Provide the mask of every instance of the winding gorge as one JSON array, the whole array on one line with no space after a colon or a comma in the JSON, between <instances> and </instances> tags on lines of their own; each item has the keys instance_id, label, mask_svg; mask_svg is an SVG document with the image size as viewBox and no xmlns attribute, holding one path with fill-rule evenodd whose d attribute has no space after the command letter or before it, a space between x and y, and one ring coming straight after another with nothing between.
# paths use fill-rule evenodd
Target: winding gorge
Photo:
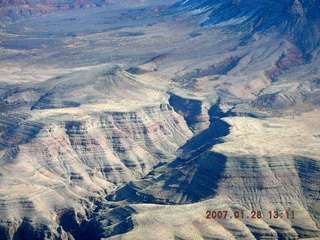
<instances>
[{"instance_id":1,"label":"winding gorge","mask_svg":"<svg viewBox=\"0 0 320 240\"><path fill-rule=\"evenodd\" d=\"M320 180L319 69L320 57L318 3L311 0L282 1L218 0L157 1L40 1L7 1L0 4L0 240L27 240L172 239L238 239L318 239L320 235Z\"/></svg>"}]
</instances>

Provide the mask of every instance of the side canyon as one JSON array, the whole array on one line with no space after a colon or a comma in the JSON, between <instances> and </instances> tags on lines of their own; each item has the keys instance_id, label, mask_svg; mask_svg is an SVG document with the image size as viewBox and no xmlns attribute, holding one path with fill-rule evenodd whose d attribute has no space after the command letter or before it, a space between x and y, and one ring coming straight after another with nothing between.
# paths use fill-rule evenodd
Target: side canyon
<instances>
[{"instance_id":1,"label":"side canyon","mask_svg":"<svg viewBox=\"0 0 320 240\"><path fill-rule=\"evenodd\" d=\"M315 1L221 1L122 1L40 1L7 1L0 4L0 75L0 240L31 240L168 239L282 239L318 239L320 235L320 110L320 55L318 6Z\"/></svg>"}]
</instances>

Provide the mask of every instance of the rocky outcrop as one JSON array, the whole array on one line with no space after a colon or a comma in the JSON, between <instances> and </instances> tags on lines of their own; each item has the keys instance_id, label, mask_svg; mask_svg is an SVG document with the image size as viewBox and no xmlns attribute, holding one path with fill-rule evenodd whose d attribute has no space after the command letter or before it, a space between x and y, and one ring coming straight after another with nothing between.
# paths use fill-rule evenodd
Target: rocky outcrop
<instances>
[{"instance_id":1,"label":"rocky outcrop","mask_svg":"<svg viewBox=\"0 0 320 240\"><path fill-rule=\"evenodd\" d=\"M274 79L274 83L264 89L258 94L257 99L253 101L250 105L260 110L266 110L270 112L274 112L278 114L285 113L285 111L290 111L294 115L306 111L317 108L320 102L319 95L319 80L318 76L319 66L319 60L306 65L309 67L304 66L300 66L289 72L285 71L280 74Z\"/></svg>"},{"instance_id":2,"label":"rocky outcrop","mask_svg":"<svg viewBox=\"0 0 320 240\"><path fill-rule=\"evenodd\" d=\"M140 187L140 192L121 194L125 196L134 197L140 203L128 205L136 211L129 216L117 215L117 221L124 223L129 220L133 223L133 227L124 228L119 236L111 230L109 224L101 224L101 236L106 237L114 236L112 239L128 239L137 238L141 239L155 232L159 233L155 239L168 239L176 237L184 238L191 236L195 239L209 238L230 239L287 239L318 238L320 234L318 226L318 219L319 211L317 207L318 189L319 184L318 175L319 161L314 159L302 159L297 156L259 157L255 156L228 157L215 154L207 154L201 165L201 174L185 171L194 169L200 161L189 162L182 167L175 165L171 170L165 169L161 175L154 174L154 185L149 185L146 180L141 181L135 185ZM227 217L211 217L212 212L222 211ZM94 219L100 219L108 216L102 212ZM192 202L188 204L180 204L182 199ZM120 211L123 207L118 207L108 213ZM178 200L178 196L185 194L189 196ZM218 159L224 159L224 168L220 168L222 162ZM150 204L158 201L161 205ZM190 188L184 188L185 184L189 184ZM198 196L202 196L202 200L198 202ZM178 205L172 205L176 199ZM149 202L146 206L140 202ZM144 193L149 192L142 199ZM171 174L171 178L165 178ZM154 226L151 231L150 225ZM162 191L157 191L160 187Z\"/></svg>"},{"instance_id":3,"label":"rocky outcrop","mask_svg":"<svg viewBox=\"0 0 320 240\"><path fill-rule=\"evenodd\" d=\"M27 142L24 138L18 138L11 134L12 146L5 146L1 153L1 163L3 167L1 171L2 189L8 189L2 200L1 216L8 216L7 220L12 222L23 231L30 233L23 224L16 220L21 213L32 222L36 221L37 211L47 211L43 216L50 229L55 225L73 234L79 226L68 226L72 223L68 219L69 225L62 224L65 214L57 212L58 221L52 221L50 214L56 211L55 209L72 207L77 212L82 212L95 206L94 202L90 203L90 196L97 196L110 191L116 186L144 176L156 165L170 160L175 157L175 152L192 134L182 117L176 113L165 103L160 106L145 108L135 112L119 112L100 114L97 118L92 117L86 121L69 121L51 124L42 124L42 128L32 137L27 130L19 133L29 137ZM23 239L24 235L3 222L0 224L10 228L10 232L15 233L18 239ZM86 199L88 206L76 203L81 198ZM14 128L17 135L25 124L21 123L19 128ZM42 232L36 235L34 239L42 239ZM6 188L14 182L16 182L15 188ZM19 191L17 196L12 195L14 191ZM40 231L35 225L27 225L36 229ZM28 182L21 181L28 176ZM1 137L6 138L7 133ZM65 202L65 198L70 199ZM53 233L58 236L58 232ZM16 205L13 209L12 204Z\"/></svg>"},{"instance_id":4,"label":"rocky outcrop","mask_svg":"<svg viewBox=\"0 0 320 240\"><path fill-rule=\"evenodd\" d=\"M319 16L315 13L320 11L319 7L314 0L298 1L292 1L288 0L282 1L268 1L262 0L256 1L248 0L230 1L232 0L224 1L220 0L216 1L209 1L205 0L199 1L187 0L189 1L181 1L181 7L191 7L194 14L201 14L207 16L205 21L202 22L201 26L216 26L224 28L232 28L237 27L248 33L247 37L243 39L243 43L254 41L254 35L261 33L273 28L278 29L281 34L285 33L289 39L293 41L300 48L304 54L309 54L319 46L319 31L316 26L319 24Z\"/></svg>"},{"instance_id":5,"label":"rocky outcrop","mask_svg":"<svg viewBox=\"0 0 320 240\"><path fill-rule=\"evenodd\" d=\"M208 114L208 104L204 104L202 101L193 99L187 99L174 94L171 94L169 101L170 105L174 108L175 111L182 115L185 119L190 128L193 132L198 133L209 127L210 122L210 118Z\"/></svg>"},{"instance_id":6,"label":"rocky outcrop","mask_svg":"<svg viewBox=\"0 0 320 240\"><path fill-rule=\"evenodd\" d=\"M108 71L102 68L94 71L84 71L58 78L49 79L46 83L35 84L37 89L30 100L28 93L24 106L17 106L21 113L1 114L0 119L0 161L2 167L0 171L1 183L1 231L5 239L42 239L46 238L59 239L90 239L90 234L84 232L91 231L100 232L100 225L87 222L96 208L98 210L104 197L118 186L140 178L147 174L156 166L172 161L176 156L177 149L193 136L185 119L170 106L168 100L169 96L165 93L160 85L153 85L146 76L137 77L118 68ZM30 90L22 85L17 90L2 97L14 101L20 94ZM69 99L79 103L78 105L68 104ZM87 95L79 94L79 91L86 91ZM29 106L29 111L24 110Z\"/></svg>"},{"instance_id":7,"label":"rocky outcrop","mask_svg":"<svg viewBox=\"0 0 320 240\"><path fill-rule=\"evenodd\" d=\"M147 108L138 112L130 112L126 113L118 112L99 117L99 119L92 119L88 122L83 122L71 121L65 123L66 135L70 146L84 164L93 169L109 181L119 184L123 181L129 181L137 176L145 175L156 165L161 161L166 161L174 156L169 153L174 153L177 148L190 137L190 133L184 124L184 119L176 115L172 115L171 108L164 104L157 108Z\"/></svg>"},{"instance_id":8,"label":"rocky outcrop","mask_svg":"<svg viewBox=\"0 0 320 240\"><path fill-rule=\"evenodd\" d=\"M1 49L0 124L0 236L7 239L157 239L293 239L319 237L319 111L319 67L318 20L313 1L184 1L177 13L175 6L168 12L159 7L132 9L133 1L118 0L115 8L92 8L88 10L59 11L47 15L0 24ZM48 11L49 2L30 1L26 6L3 6L13 10L11 17L17 19L24 15ZM228 217L213 217L214 212L228 211ZM279 219L275 211L282 214Z\"/></svg>"},{"instance_id":9,"label":"rocky outcrop","mask_svg":"<svg viewBox=\"0 0 320 240\"><path fill-rule=\"evenodd\" d=\"M147 203L178 204L170 207L171 217L180 220L177 224L171 223L167 235L173 237L181 229L189 229L191 235L199 234L197 239L216 236L220 239L265 239L286 239L315 238L320 236L318 203L319 191L319 166L318 153L310 153L310 157L302 157L298 155L303 148L288 152L285 151L295 144L295 139L291 136L292 142L286 141L294 131L282 132L282 128L286 128L287 122L280 124L276 121L264 126L270 129L274 123L278 123L278 129L274 129L278 134L277 138L272 138L273 132L265 134L266 131L261 131L256 123L247 129L241 128L236 119L227 122L232 123L231 134L224 138L229 142L216 145L213 149L220 152L205 151L195 156L190 155L185 159L178 159L173 162L153 171L141 181L131 183L117 191L111 200L123 201L125 199L133 203L143 202ZM146 231L147 226L144 221L153 222L160 227L158 231L162 231L160 220L166 215L167 206L143 208L133 204L133 208L138 209L137 214L132 216L133 221L136 225L133 230L123 236L129 238ZM212 223L212 229L204 231L206 225L204 213L208 211L220 211L232 212L227 218L215 218ZM255 131L257 136L264 132L265 144L269 145L270 150L264 145L255 145L250 131ZM312 141L319 141L310 136L303 127L299 125L301 134ZM236 135L237 131L246 131L249 139L244 141ZM236 211L246 211L245 216L239 218L232 215ZM275 146L278 140L286 145L278 148L283 149L281 154ZM262 217L253 216L257 211L261 211ZM188 211L180 205L189 203ZM255 154L259 152L256 148L266 150L259 155ZM190 215L186 216L181 212L187 211ZM273 214L276 210L279 216ZM249 123L254 120L246 119ZM157 239L165 239L164 236ZM226 232L231 233L228 237Z\"/></svg>"}]
</instances>

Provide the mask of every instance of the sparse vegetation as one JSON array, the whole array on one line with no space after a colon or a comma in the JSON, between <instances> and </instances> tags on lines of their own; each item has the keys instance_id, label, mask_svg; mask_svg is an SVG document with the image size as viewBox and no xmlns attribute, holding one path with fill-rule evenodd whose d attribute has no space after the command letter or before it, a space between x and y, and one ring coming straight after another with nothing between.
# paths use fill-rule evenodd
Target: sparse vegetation
<instances>
[{"instance_id":1,"label":"sparse vegetation","mask_svg":"<svg viewBox=\"0 0 320 240\"><path fill-rule=\"evenodd\" d=\"M183 1L173 6L159 6L159 3L174 3L174 0L152 1L129 0L109 1L91 0L71 1L30 1L20 6L21 1L17 0L15 7L0 3L0 110L0 239L20 240L115 239L294 239L320 237L319 198L320 140L319 111L320 101L319 6L313 1L283 1L269 0L247 1L203 0L199 6L196 0ZM206 219L206 211L225 212L259 212L259 218ZM276 212L294 211L295 218L268 218L269 211Z\"/></svg>"}]
</instances>

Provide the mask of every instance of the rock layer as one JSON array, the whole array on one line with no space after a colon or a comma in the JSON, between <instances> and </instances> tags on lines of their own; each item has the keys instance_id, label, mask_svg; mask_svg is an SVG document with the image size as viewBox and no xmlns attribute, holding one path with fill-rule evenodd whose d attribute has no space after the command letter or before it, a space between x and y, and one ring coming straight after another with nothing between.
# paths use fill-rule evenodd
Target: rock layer
<instances>
[{"instance_id":1,"label":"rock layer","mask_svg":"<svg viewBox=\"0 0 320 240\"><path fill-rule=\"evenodd\" d=\"M193 136L184 118L173 110L168 101L169 96L163 91L161 85L148 82L149 76L138 77L118 69L109 71L80 72L82 79L78 81L76 75L50 79L44 84L37 85L38 90L31 99L26 99L24 106L16 106L21 110L29 106L30 110L25 113L2 114L0 118L0 159L2 167L0 171L1 183L1 216L5 216L0 223L4 239L31 239L58 238L67 239L78 238L81 234L80 226L84 225L95 208L99 206L104 196L116 187L135 179L139 179L148 173L157 165L161 165L175 158L177 149ZM80 104L76 106L69 106L64 99L72 99ZM86 90L91 93L90 99L76 93ZM5 97L10 97L30 89L21 87L18 91ZM68 93L62 94L68 88Z\"/></svg>"},{"instance_id":2,"label":"rock layer","mask_svg":"<svg viewBox=\"0 0 320 240\"><path fill-rule=\"evenodd\" d=\"M188 229L189 234L196 239L208 238L231 239L289 239L316 238L320 236L319 221L319 168L319 152L311 153L309 158L294 155L302 151L297 147L295 152L284 152L274 155L263 145L254 145L255 141L249 138L256 136L249 132L254 131L258 135L263 132L262 141L266 141L271 150L278 140L287 144L287 149L291 149L296 139L293 138L295 131L286 129L293 122L298 125L293 119L284 122L278 120L277 138L258 128L257 122L262 121L245 118L231 118L228 122L232 123L231 134L226 137L227 142L216 145L213 149L225 155L207 151L197 157L177 160L152 172L141 181L134 182L116 191L113 200L127 200L133 203L155 203L153 202L176 204L176 206L141 207L135 204L131 205L138 212L131 217L135 227L132 231L122 236L128 239L148 235L147 225L151 222L158 226L158 231L165 235L158 235L155 239L164 239L184 236L180 229ZM228 215L227 219L221 218L211 219L212 229L203 230L207 227L205 211L220 211L232 212L245 210L245 217L235 219L234 215ZM166 213L170 207L171 217L177 223L171 222L166 226L170 229L165 231L159 219L169 218ZM304 127L305 123L300 124L300 132L315 144L319 144L319 140L309 135ZM238 131L246 131L249 137L244 142L237 138ZM261 211L262 217L251 218L257 211ZM266 151L257 156L258 150L253 148L259 148ZM241 123L248 124L249 128L239 127ZM268 128L272 127L270 119L269 125L263 124ZM286 137L291 138L291 142L283 140ZM193 203L189 205L182 206L183 203ZM275 211L279 212L279 216L275 215ZM313 145L307 142L308 146Z\"/></svg>"},{"instance_id":3,"label":"rock layer","mask_svg":"<svg viewBox=\"0 0 320 240\"><path fill-rule=\"evenodd\" d=\"M39 16L12 21L7 18L0 27L1 42L0 131L0 219L0 234L7 239L103 239L291 239L319 237L319 114L317 110L319 103L319 18L315 13L317 6L312 7L313 1L182 1L183 8L148 8L130 9L117 6L53 12L44 16ZM212 211L228 211L231 215L225 218L212 218ZM246 213L244 217L236 217L235 211ZM282 217L275 218L275 211L282 212ZM139 3L133 0L118 3Z\"/></svg>"},{"instance_id":4,"label":"rock layer","mask_svg":"<svg viewBox=\"0 0 320 240\"><path fill-rule=\"evenodd\" d=\"M42 217L48 222L51 217L49 213L53 213L55 209L72 207L77 210L87 208L75 203L82 198L88 200L90 196L99 196L104 190L108 191L112 189L114 185L119 185L147 174L155 165L170 160L179 146L192 136L183 118L174 112L164 103L160 106L142 109L137 112L119 112L103 114L96 118L92 118L88 121L70 121L54 124L45 125L32 140L14 142L19 146L3 149L1 155L2 201L1 216L8 216L7 221L14 222L17 227L22 223L18 220L21 213L32 222L35 212L44 211ZM23 179L29 179L27 184ZM9 226L12 232L17 232ZM7 187L14 183L14 187ZM67 204L64 199L69 199Z\"/></svg>"}]
</instances>

